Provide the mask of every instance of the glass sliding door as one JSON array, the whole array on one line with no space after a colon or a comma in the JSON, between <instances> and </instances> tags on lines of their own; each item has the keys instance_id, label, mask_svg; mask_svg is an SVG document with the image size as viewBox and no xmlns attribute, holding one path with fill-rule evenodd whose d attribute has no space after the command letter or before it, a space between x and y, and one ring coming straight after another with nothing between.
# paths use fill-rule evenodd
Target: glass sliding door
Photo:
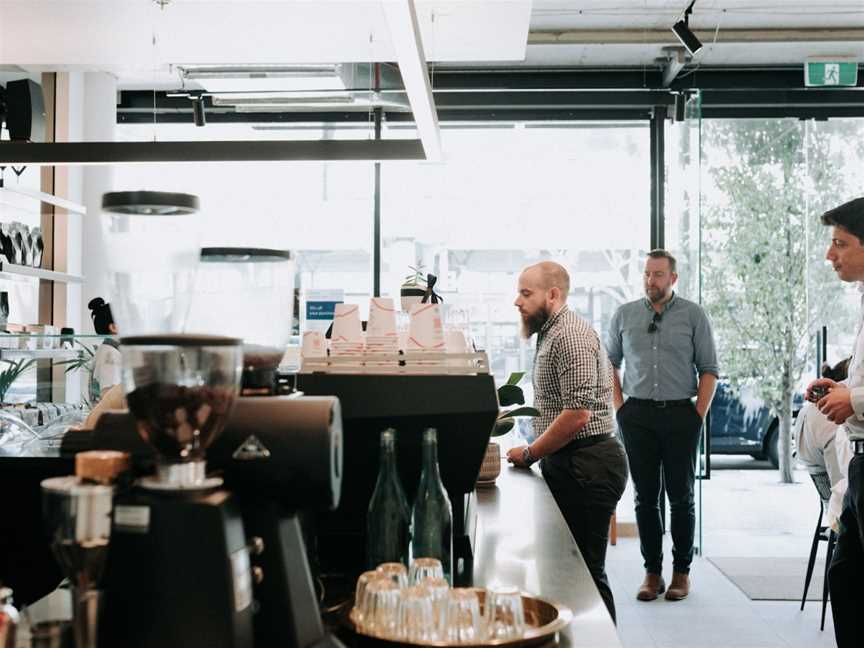
<instances>
[{"instance_id":1,"label":"glass sliding door","mask_svg":"<svg viewBox=\"0 0 864 648\"><path fill-rule=\"evenodd\" d=\"M666 156L668 161L666 202L667 210L665 233L665 247L677 258L679 278L676 288L677 294L691 301L702 303L701 247L702 205L702 139L701 94L697 92L686 97L684 120L670 125ZM696 482L694 495L696 508L695 548L698 553L703 552L703 508L702 487L704 479L710 477L710 431L711 418L709 413L698 450L696 466Z\"/></svg>"}]
</instances>

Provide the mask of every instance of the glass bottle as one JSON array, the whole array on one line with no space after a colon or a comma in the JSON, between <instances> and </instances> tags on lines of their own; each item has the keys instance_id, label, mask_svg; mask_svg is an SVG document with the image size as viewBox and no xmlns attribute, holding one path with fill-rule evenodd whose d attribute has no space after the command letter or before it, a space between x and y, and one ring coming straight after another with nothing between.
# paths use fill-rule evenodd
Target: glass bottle
<instances>
[{"instance_id":1,"label":"glass bottle","mask_svg":"<svg viewBox=\"0 0 864 648\"><path fill-rule=\"evenodd\" d=\"M366 557L368 569L374 569L380 564L386 562L397 562L408 565L410 512L405 494L398 476L395 448L395 429L384 429L380 436L380 457L378 478L369 505L367 517L367 534Z\"/></svg>"},{"instance_id":2,"label":"glass bottle","mask_svg":"<svg viewBox=\"0 0 864 648\"><path fill-rule=\"evenodd\" d=\"M436 558L441 561L445 577L452 586L453 581L452 566L452 507L446 491L440 478L437 456L437 433L434 428L424 430L422 447L423 457L422 470L416 498L412 509L411 526L412 533L411 550L411 559L425 557Z\"/></svg>"}]
</instances>

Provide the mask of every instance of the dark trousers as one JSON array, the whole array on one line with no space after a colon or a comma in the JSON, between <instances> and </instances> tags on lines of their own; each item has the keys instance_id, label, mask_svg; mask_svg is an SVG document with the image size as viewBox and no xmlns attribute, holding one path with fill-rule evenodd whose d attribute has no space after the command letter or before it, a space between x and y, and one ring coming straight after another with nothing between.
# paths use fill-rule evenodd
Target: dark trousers
<instances>
[{"instance_id":1,"label":"dark trousers","mask_svg":"<svg viewBox=\"0 0 864 648\"><path fill-rule=\"evenodd\" d=\"M635 506L640 545L646 571L658 575L662 573L662 524L660 503L661 487L661 471L670 503L671 529L673 544L673 568L675 572L689 573L694 551L695 517L694 487L697 452L703 421L693 405L658 408L652 405L627 400L615 415L624 440L635 490Z\"/></svg>"},{"instance_id":2,"label":"dark trousers","mask_svg":"<svg viewBox=\"0 0 864 648\"><path fill-rule=\"evenodd\" d=\"M829 584L836 639L838 648L857 648L861 646L864 636L864 559L864 501L864 454L857 454L850 461L848 475L848 487L840 520L843 528L838 537L829 571Z\"/></svg>"},{"instance_id":3,"label":"dark trousers","mask_svg":"<svg viewBox=\"0 0 864 648\"><path fill-rule=\"evenodd\" d=\"M625 451L617 439L611 438L589 446L569 451L560 451L541 460L542 473L569 528L603 600L614 622L616 618L613 597L605 570L605 563L610 521L627 483L627 464Z\"/></svg>"}]
</instances>

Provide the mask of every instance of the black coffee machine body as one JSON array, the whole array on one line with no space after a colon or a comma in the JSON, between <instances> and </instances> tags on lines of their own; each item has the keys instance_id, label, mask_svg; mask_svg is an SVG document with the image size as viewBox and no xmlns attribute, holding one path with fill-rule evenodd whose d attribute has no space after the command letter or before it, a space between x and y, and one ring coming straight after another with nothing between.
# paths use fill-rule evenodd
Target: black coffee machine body
<instances>
[{"instance_id":1,"label":"black coffee machine body","mask_svg":"<svg viewBox=\"0 0 864 648\"><path fill-rule=\"evenodd\" d=\"M338 642L324 631L310 573L298 514L300 510L336 508L341 488L342 446L340 405L337 399L272 396L239 398L228 419L225 430L208 451L209 470L220 474L226 488L198 494L177 494L174 498L138 488L116 496L112 545L106 577L105 644L149 648L162 646L247 648L277 646L340 646ZM152 460L153 450L139 438L130 414L107 413L98 421L90 446L102 449L118 449L130 452L139 466Z\"/></svg>"},{"instance_id":2,"label":"black coffee machine body","mask_svg":"<svg viewBox=\"0 0 864 648\"><path fill-rule=\"evenodd\" d=\"M192 493L163 493L137 488L115 497L111 543L105 578L105 606L102 618L101 645L135 648L154 648L158 646L236 648L253 645L253 598L250 556L241 514L235 497L224 488Z\"/></svg>"},{"instance_id":3,"label":"black coffee machine body","mask_svg":"<svg viewBox=\"0 0 864 648\"><path fill-rule=\"evenodd\" d=\"M422 459L422 431L429 426L438 429L438 457L441 477L453 507L453 552L455 585L470 586L473 581L473 560L476 531L476 513L472 495L499 409L493 375L486 373L463 375L434 374L420 375L389 375L302 373L297 376L297 387L308 395L331 394L339 398L343 415L344 461L343 491L338 508L331 512L322 510L314 514L316 559L323 573L357 575L365 569L366 515L378 472L379 434L385 428L396 428L399 475L409 501L413 501L419 481Z\"/></svg>"}]
</instances>

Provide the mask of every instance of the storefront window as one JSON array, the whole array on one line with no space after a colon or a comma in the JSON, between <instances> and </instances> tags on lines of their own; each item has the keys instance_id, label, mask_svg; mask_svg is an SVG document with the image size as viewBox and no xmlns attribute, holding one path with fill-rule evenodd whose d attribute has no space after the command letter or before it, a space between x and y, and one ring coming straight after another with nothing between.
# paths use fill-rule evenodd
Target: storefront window
<instances>
[{"instance_id":1,"label":"storefront window","mask_svg":"<svg viewBox=\"0 0 864 648\"><path fill-rule=\"evenodd\" d=\"M603 333L617 305L641 295L641 260L649 241L649 132L646 124L586 124L444 128L442 134L447 160L444 164L393 165L382 170L383 234L382 293L398 296L402 279L418 264L435 275L447 309L459 311L458 318L467 318L476 347L487 351L497 380L503 380L513 371L531 369L532 349L520 338L518 313L513 305L519 272L526 266L546 259L562 263L571 274L569 305Z\"/></svg>"}]
</instances>

